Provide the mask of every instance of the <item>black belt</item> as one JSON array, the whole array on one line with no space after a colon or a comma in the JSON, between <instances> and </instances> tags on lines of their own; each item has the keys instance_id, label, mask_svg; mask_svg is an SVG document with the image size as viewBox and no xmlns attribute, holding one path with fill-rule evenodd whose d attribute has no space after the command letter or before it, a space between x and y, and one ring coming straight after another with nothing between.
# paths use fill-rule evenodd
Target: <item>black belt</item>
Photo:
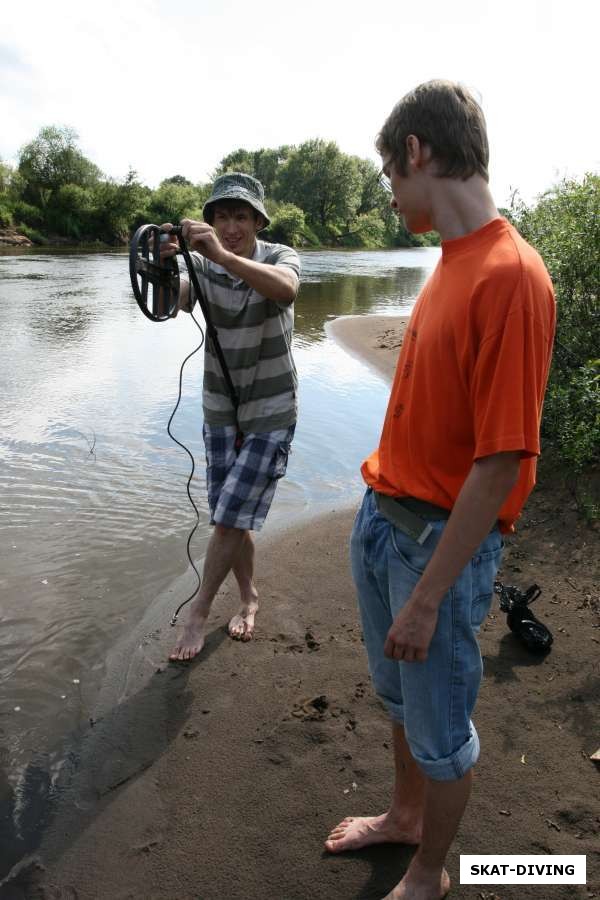
<instances>
[{"instance_id":1,"label":"black belt","mask_svg":"<svg viewBox=\"0 0 600 900\"><path fill-rule=\"evenodd\" d=\"M391 523L420 544L424 543L432 530L431 521L447 520L452 511L414 497L403 497L397 498L374 491L377 508L381 515Z\"/></svg>"}]
</instances>

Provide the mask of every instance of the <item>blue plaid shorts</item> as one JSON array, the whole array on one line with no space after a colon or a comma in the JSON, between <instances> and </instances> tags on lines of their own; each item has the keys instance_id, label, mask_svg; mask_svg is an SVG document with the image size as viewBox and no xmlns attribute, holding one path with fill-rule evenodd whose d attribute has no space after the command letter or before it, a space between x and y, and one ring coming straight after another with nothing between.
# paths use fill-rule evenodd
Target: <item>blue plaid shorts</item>
<instances>
[{"instance_id":1,"label":"blue plaid shorts","mask_svg":"<svg viewBox=\"0 0 600 900\"><path fill-rule=\"evenodd\" d=\"M246 530L260 530L271 505L278 480L285 475L295 426L270 432L244 434L242 446L237 456L235 450L236 426L213 426L204 423L203 434L206 452L208 501L211 514L211 523Z\"/></svg>"}]
</instances>

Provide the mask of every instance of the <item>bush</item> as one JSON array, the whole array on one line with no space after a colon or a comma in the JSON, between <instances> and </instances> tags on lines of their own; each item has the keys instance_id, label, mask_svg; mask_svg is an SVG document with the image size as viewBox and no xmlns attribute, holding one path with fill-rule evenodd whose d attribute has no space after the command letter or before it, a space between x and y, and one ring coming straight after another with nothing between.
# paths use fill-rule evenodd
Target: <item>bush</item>
<instances>
[{"instance_id":1,"label":"bush","mask_svg":"<svg viewBox=\"0 0 600 900\"><path fill-rule=\"evenodd\" d=\"M20 224L18 227L19 232L29 238L34 244L44 244L48 242L47 236L39 231L24 224Z\"/></svg>"},{"instance_id":2,"label":"bush","mask_svg":"<svg viewBox=\"0 0 600 900\"><path fill-rule=\"evenodd\" d=\"M13 225L13 218L12 211L6 202L0 199L0 226L4 227Z\"/></svg>"},{"instance_id":3,"label":"bush","mask_svg":"<svg viewBox=\"0 0 600 900\"><path fill-rule=\"evenodd\" d=\"M122 183L111 179L102 180L94 189L93 198L92 226L95 237L110 243L127 243L130 232L139 224L150 221L148 214L149 189L139 183L135 171L131 170Z\"/></svg>"},{"instance_id":4,"label":"bush","mask_svg":"<svg viewBox=\"0 0 600 900\"><path fill-rule=\"evenodd\" d=\"M542 433L557 453L560 460L577 479L586 469L600 461L600 362L597 357L600 344L600 312L598 304L600 225L600 177L590 174L581 181L565 180L543 195L534 207L528 208L518 199L513 202L510 217L523 236L540 252L552 277L557 301L557 329L553 360L545 402Z\"/></svg>"},{"instance_id":5,"label":"bush","mask_svg":"<svg viewBox=\"0 0 600 900\"><path fill-rule=\"evenodd\" d=\"M202 205L198 190L192 184L183 185L172 180L164 180L152 195L148 210L151 221L158 225L166 222L179 223L184 217L202 221Z\"/></svg>"},{"instance_id":6,"label":"bush","mask_svg":"<svg viewBox=\"0 0 600 900\"><path fill-rule=\"evenodd\" d=\"M302 209L291 203L278 203L272 202L267 205L271 216L271 223L266 233L269 240L293 246L301 242L303 234L306 228L305 215Z\"/></svg>"},{"instance_id":7,"label":"bush","mask_svg":"<svg viewBox=\"0 0 600 900\"><path fill-rule=\"evenodd\" d=\"M309 247L318 247L320 244L320 239L316 232L306 223L297 242L300 245Z\"/></svg>"},{"instance_id":8,"label":"bush","mask_svg":"<svg viewBox=\"0 0 600 900\"><path fill-rule=\"evenodd\" d=\"M93 209L93 198L92 191L76 184L65 184L58 189L46 209L46 222L50 230L64 236L79 240L90 233L90 222Z\"/></svg>"},{"instance_id":9,"label":"bush","mask_svg":"<svg viewBox=\"0 0 600 900\"><path fill-rule=\"evenodd\" d=\"M439 247L441 244L441 239L439 233L436 231L430 231L425 233L418 235L421 245L427 247L432 247L436 246Z\"/></svg>"},{"instance_id":10,"label":"bush","mask_svg":"<svg viewBox=\"0 0 600 900\"><path fill-rule=\"evenodd\" d=\"M37 228L43 225L44 220L42 211L38 208L22 200L17 200L13 206L13 220L17 223L33 228Z\"/></svg>"},{"instance_id":11,"label":"bush","mask_svg":"<svg viewBox=\"0 0 600 900\"><path fill-rule=\"evenodd\" d=\"M562 459L573 473L578 474L598 459L600 443L600 358L589 362L567 373L558 369L554 371L549 384L543 422L543 432L558 448Z\"/></svg>"},{"instance_id":12,"label":"bush","mask_svg":"<svg viewBox=\"0 0 600 900\"><path fill-rule=\"evenodd\" d=\"M380 248L386 245L386 225L378 211L372 211L358 216L352 224L350 231L340 237L340 242L343 246L350 247Z\"/></svg>"}]
</instances>

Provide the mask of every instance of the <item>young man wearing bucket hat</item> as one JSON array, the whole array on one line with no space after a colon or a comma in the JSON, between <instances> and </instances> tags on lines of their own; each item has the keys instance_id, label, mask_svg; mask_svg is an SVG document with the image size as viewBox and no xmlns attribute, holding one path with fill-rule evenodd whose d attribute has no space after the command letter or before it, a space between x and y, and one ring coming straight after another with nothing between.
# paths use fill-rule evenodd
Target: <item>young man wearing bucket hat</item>
<instances>
[{"instance_id":1,"label":"young man wearing bucket hat","mask_svg":"<svg viewBox=\"0 0 600 900\"><path fill-rule=\"evenodd\" d=\"M183 220L183 235L189 247L200 286L207 301L229 372L239 400L237 416L219 361L209 341L205 347L203 402L208 501L214 530L208 544L200 589L188 612L188 620L169 658L175 661L189 661L202 650L206 622L213 599L228 573L232 570L240 589L241 608L228 624L231 637L245 641L252 638L259 598L254 583L254 543L250 532L262 528L279 480L285 473L297 415L297 375L291 351L294 301L298 293L300 265L297 253L287 246L260 241L256 235L270 223L264 204L264 189L259 181L245 173L228 173L218 178L203 209L204 222ZM196 300L189 284L184 281L180 295L180 308L190 313ZM161 256L172 256L179 247L173 238L161 243Z\"/></svg>"},{"instance_id":2,"label":"young man wearing bucket hat","mask_svg":"<svg viewBox=\"0 0 600 900\"><path fill-rule=\"evenodd\" d=\"M479 739L471 719L483 670L476 634L489 611L504 533L510 531L535 481L535 462L540 450L539 429L555 326L555 304L550 278L539 256L498 212L488 187L488 149L485 120L478 104L466 89L450 82L436 81L418 86L394 107L377 140L393 208L415 234L435 228L442 237L442 256L417 301L404 338L378 449L363 463L362 472L367 487L351 538L351 558L372 682L392 718L396 780L389 810L380 816L344 819L324 843L332 854L386 841L419 845L404 876L385 900L440 900L451 886L444 865L470 795L473 768L479 756Z\"/></svg>"}]
</instances>

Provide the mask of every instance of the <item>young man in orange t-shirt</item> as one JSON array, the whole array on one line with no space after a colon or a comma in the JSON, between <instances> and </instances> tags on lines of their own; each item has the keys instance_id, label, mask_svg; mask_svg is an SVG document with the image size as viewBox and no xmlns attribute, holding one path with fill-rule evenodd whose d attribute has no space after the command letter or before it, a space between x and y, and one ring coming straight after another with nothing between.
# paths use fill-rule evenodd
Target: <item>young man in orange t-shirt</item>
<instances>
[{"instance_id":1,"label":"young man in orange t-shirt","mask_svg":"<svg viewBox=\"0 0 600 900\"><path fill-rule=\"evenodd\" d=\"M451 886L444 864L468 800L480 743L471 719L483 670L476 634L490 607L502 546L501 534L510 531L534 483L543 398L549 369L555 324L555 305L551 281L539 256L499 214L488 188L488 148L484 115L473 97L460 85L436 80L419 86L396 105L378 137L377 146L392 195L391 205L414 234L436 229L442 237L442 257L417 300L403 343L378 449L362 464L367 489L352 532L351 555L372 681L392 717L396 780L390 809L378 817L344 819L330 834L325 847L331 852L354 850L380 841L420 844L404 877L387 897L408 900L439 900Z\"/></svg>"}]
</instances>

